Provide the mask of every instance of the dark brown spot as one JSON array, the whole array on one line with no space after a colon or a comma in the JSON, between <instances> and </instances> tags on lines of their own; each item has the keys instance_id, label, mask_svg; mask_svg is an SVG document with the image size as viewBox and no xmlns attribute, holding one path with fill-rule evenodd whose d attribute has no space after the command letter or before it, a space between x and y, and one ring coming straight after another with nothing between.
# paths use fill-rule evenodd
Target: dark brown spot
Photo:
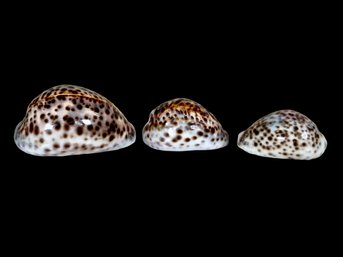
<instances>
[{"instance_id":1,"label":"dark brown spot","mask_svg":"<svg viewBox=\"0 0 343 257\"><path fill-rule=\"evenodd\" d=\"M34 127L34 134L37 135L39 134L39 129L37 125Z\"/></svg>"},{"instance_id":2,"label":"dark brown spot","mask_svg":"<svg viewBox=\"0 0 343 257\"><path fill-rule=\"evenodd\" d=\"M70 125L74 125L75 123L74 119L73 118L68 116L68 119L67 117L66 122Z\"/></svg>"},{"instance_id":3,"label":"dark brown spot","mask_svg":"<svg viewBox=\"0 0 343 257\"><path fill-rule=\"evenodd\" d=\"M160 139L161 142L164 142L165 140L162 136Z\"/></svg>"},{"instance_id":4,"label":"dark brown spot","mask_svg":"<svg viewBox=\"0 0 343 257\"><path fill-rule=\"evenodd\" d=\"M82 135L83 133L83 129L80 125L79 127L77 127L76 131L78 135Z\"/></svg>"},{"instance_id":5,"label":"dark brown spot","mask_svg":"<svg viewBox=\"0 0 343 257\"><path fill-rule=\"evenodd\" d=\"M184 142L185 141L186 142L190 142L191 139L189 138L185 138Z\"/></svg>"},{"instance_id":6,"label":"dark brown spot","mask_svg":"<svg viewBox=\"0 0 343 257\"><path fill-rule=\"evenodd\" d=\"M44 143L44 139L42 138L40 138L39 141L40 143Z\"/></svg>"},{"instance_id":7,"label":"dark brown spot","mask_svg":"<svg viewBox=\"0 0 343 257\"><path fill-rule=\"evenodd\" d=\"M177 131L175 131L179 134L182 134L183 133L182 129L177 129Z\"/></svg>"},{"instance_id":8,"label":"dark brown spot","mask_svg":"<svg viewBox=\"0 0 343 257\"><path fill-rule=\"evenodd\" d=\"M112 135L109 137L109 141L111 142L115 137L116 136Z\"/></svg>"},{"instance_id":9,"label":"dark brown spot","mask_svg":"<svg viewBox=\"0 0 343 257\"><path fill-rule=\"evenodd\" d=\"M108 132L109 130L109 133L117 131L116 130L116 124L113 122L112 122L109 127Z\"/></svg>"},{"instance_id":10,"label":"dark brown spot","mask_svg":"<svg viewBox=\"0 0 343 257\"><path fill-rule=\"evenodd\" d=\"M78 110L82 110L82 106L83 105L79 104L76 106Z\"/></svg>"},{"instance_id":11,"label":"dark brown spot","mask_svg":"<svg viewBox=\"0 0 343 257\"><path fill-rule=\"evenodd\" d=\"M58 101L59 100L63 100L63 102L66 98L64 97L66 96L61 95L57 96Z\"/></svg>"},{"instance_id":12,"label":"dark brown spot","mask_svg":"<svg viewBox=\"0 0 343 257\"><path fill-rule=\"evenodd\" d=\"M65 150L66 149L70 148L70 143L65 143L64 146Z\"/></svg>"},{"instance_id":13,"label":"dark brown spot","mask_svg":"<svg viewBox=\"0 0 343 257\"><path fill-rule=\"evenodd\" d=\"M167 133L164 133L165 138L166 137L169 137L169 133L165 132Z\"/></svg>"},{"instance_id":14,"label":"dark brown spot","mask_svg":"<svg viewBox=\"0 0 343 257\"><path fill-rule=\"evenodd\" d=\"M257 135L259 134L259 131L255 128L253 131L254 134Z\"/></svg>"},{"instance_id":15,"label":"dark brown spot","mask_svg":"<svg viewBox=\"0 0 343 257\"><path fill-rule=\"evenodd\" d=\"M197 134L199 136L203 136L204 133L202 131L198 131Z\"/></svg>"},{"instance_id":16,"label":"dark brown spot","mask_svg":"<svg viewBox=\"0 0 343 257\"><path fill-rule=\"evenodd\" d=\"M58 130L61 128L61 124L58 122L56 122L54 126L55 129Z\"/></svg>"},{"instance_id":17,"label":"dark brown spot","mask_svg":"<svg viewBox=\"0 0 343 257\"><path fill-rule=\"evenodd\" d=\"M53 144L53 147L56 149L60 148L60 145L58 143L54 143L56 144Z\"/></svg>"},{"instance_id":18,"label":"dark brown spot","mask_svg":"<svg viewBox=\"0 0 343 257\"><path fill-rule=\"evenodd\" d=\"M88 125L87 128L90 132L91 131L93 130L93 125Z\"/></svg>"}]
</instances>

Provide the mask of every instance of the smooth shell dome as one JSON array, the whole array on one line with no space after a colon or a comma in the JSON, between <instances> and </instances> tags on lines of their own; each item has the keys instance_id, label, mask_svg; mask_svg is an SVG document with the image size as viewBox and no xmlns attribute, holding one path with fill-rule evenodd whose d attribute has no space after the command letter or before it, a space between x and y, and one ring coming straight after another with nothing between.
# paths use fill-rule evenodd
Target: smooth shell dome
<instances>
[{"instance_id":1,"label":"smooth shell dome","mask_svg":"<svg viewBox=\"0 0 343 257\"><path fill-rule=\"evenodd\" d=\"M180 151L203 150L211 150L224 147L228 144L229 138L228 134L222 127L218 120L200 104L188 99L182 98L178 98L163 103L153 110L150 114L148 123L143 127L143 140L145 144L157 150L168 151Z\"/></svg>"},{"instance_id":2,"label":"smooth shell dome","mask_svg":"<svg viewBox=\"0 0 343 257\"><path fill-rule=\"evenodd\" d=\"M107 99L94 91L82 87L71 85L59 85L51 88L43 92L32 101L28 107L25 117L17 126L15 130L14 137L15 142L19 149L31 155L44 156L59 156L89 154L120 149L128 146L134 143L136 138L135 130L133 126L116 106Z\"/></svg>"},{"instance_id":3,"label":"smooth shell dome","mask_svg":"<svg viewBox=\"0 0 343 257\"><path fill-rule=\"evenodd\" d=\"M237 143L239 147L248 153L264 157L284 159L291 159L308 160L320 157L324 152L327 146L327 142L323 134L318 129L315 123L311 121L308 117L298 112L291 110L281 110L269 114L256 121L246 130L239 134Z\"/></svg>"}]
</instances>

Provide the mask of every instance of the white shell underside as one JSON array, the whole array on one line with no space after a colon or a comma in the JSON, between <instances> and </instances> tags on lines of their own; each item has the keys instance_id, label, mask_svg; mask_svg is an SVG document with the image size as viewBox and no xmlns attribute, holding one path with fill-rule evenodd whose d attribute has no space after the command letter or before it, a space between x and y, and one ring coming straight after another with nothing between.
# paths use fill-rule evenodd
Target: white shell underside
<instances>
[{"instance_id":1,"label":"white shell underside","mask_svg":"<svg viewBox=\"0 0 343 257\"><path fill-rule=\"evenodd\" d=\"M251 154L263 157L282 159L311 160L320 157L325 151L327 147L327 141L325 137L318 129L314 122L304 115L298 112L291 110L281 110L269 114L256 121L246 130L239 133L237 143L238 147Z\"/></svg>"},{"instance_id":2,"label":"white shell underside","mask_svg":"<svg viewBox=\"0 0 343 257\"><path fill-rule=\"evenodd\" d=\"M188 124L187 122L179 122L178 129L180 129L184 132L181 134L177 133L177 129L172 126L168 127L168 125L161 130L155 129L147 133L143 133L143 140L145 144L152 148L156 150L165 151L173 151L177 152L190 151L213 150L221 148L227 146L229 142L227 134L225 137L219 137L217 133L210 135L209 134L207 138L198 135L202 133L202 129L198 127L194 126L192 130L187 130ZM182 138L175 142L178 136ZM149 138L146 137L149 133ZM164 135L168 135L167 137Z\"/></svg>"},{"instance_id":3,"label":"white shell underside","mask_svg":"<svg viewBox=\"0 0 343 257\"><path fill-rule=\"evenodd\" d=\"M128 140L120 139L114 140L104 147L102 146L104 142L100 140L96 141L90 140L85 141L83 138L75 136L76 137L70 136L66 144L70 145L67 150L63 150L63 147L66 143L63 137L64 132L55 132L53 137L49 136L44 137L44 143L39 144L38 148L37 138L31 135L24 137L20 135L17 135L17 129L20 125L20 122L16 128L14 136L15 140L14 139L15 143L20 150L28 154L37 156L53 156L58 157L74 155L92 154L97 153L112 151L118 150L129 146L133 144L136 140L136 136ZM55 143L59 144L62 149L58 149L54 151L50 151L48 155L47 154L44 149L51 149Z\"/></svg>"},{"instance_id":4,"label":"white shell underside","mask_svg":"<svg viewBox=\"0 0 343 257\"><path fill-rule=\"evenodd\" d=\"M258 148L255 147L251 144L243 145L245 144L239 144L239 142L244 132L245 131L243 131L239 133L237 143L238 147L250 154L262 157L265 157L279 159L288 159L309 160L319 158L325 151L327 147L327 142L324 136L321 133L320 138L322 146L316 151L314 150L312 146L309 146L305 148L298 152L295 152L295 154L289 157L287 157L281 152L276 152L258 151ZM283 138L279 138L280 142L286 140ZM297 156L298 153L301 156Z\"/></svg>"}]
</instances>

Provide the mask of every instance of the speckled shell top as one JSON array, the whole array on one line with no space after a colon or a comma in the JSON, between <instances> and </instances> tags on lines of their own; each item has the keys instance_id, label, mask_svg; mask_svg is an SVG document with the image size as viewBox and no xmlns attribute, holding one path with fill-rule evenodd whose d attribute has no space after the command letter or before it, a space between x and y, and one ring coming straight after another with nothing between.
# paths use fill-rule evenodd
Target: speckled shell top
<instances>
[{"instance_id":1,"label":"speckled shell top","mask_svg":"<svg viewBox=\"0 0 343 257\"><path fill-rule=\"evenodd\" d=\"M189 99L181 98L177 98L161 104L151 112L148 123L143 127L143 141L149 146L157 150L170 151L212 150L224 147L228 144L229 138L228 134L222 127L222 126L212 113L208 112L203 106Z\"/></svg>"},{"instance_id":2,"label":"speckled shell top","mask_svg":"<svg viewBox=\"0 0 343 257\"><path fill-rule=\"evenodd\" d=\"M112 103L108 99L93 91L82 87L70 85L59 85L51 88L43 92L32 101L28 107L25 117L17 126L15 130L14 137L16 145L23 151L29 154L41 156L60 156L86 154L115 150L128 146L135 142L136 137L133 125L128 121L120 110Z\"/></svg>"},{"instance_id":3,"label":"speckled shell top","mask_svg":"<svg viewBox=\"0 0 343 257\"><path fill-rule=\"evenodd\" d=\"M307 160L320 157L324 152L327 146L327 142L323 134L318 129L315 123L311 121L308 117L298 112L291 110L281 110L269 114L256 121L246 130L239 134L237 143L240 148L249 153L265 157L285 159L296 159Z\"/></svg>"}]
</instances>

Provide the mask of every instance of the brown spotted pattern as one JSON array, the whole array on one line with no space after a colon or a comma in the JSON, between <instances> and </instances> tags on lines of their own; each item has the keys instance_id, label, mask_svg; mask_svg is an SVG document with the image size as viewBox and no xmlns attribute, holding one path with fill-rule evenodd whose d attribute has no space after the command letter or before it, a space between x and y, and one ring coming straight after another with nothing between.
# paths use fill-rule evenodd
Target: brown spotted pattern
<instances>
[{"instance_id":1,"label":"brown spotted pattern","mask_svg":"<svg viewBox=\"0 0 343 257\"><path fill-rule=\"evenodd\" d=\"M203 150L210 150L224 147L228 144L229 138L228 134L222 127L216 118L202 106L200 104L188 99L182 98L178 98L166 102L160 105L151 112L150 114L148 123L143 127L143 140L145 144L157 150L168 151L180 151Z\"/></svg>"},{"instance_id":2,"label":"brown spotted pattern","mask_svg":"<svg viewBox=\"0 0 343 257\"><path fill-rule=\"evenodd\" d=\"M238 146L248 153L264 157L284 159L293 159L308 160L320 157L324 152L327 146L327 142L323 134L318 129L314 122L304 115L298 112L291 110L279 110L263 117L250 126L248 129L240 133L238 137Z\"/></svg>"},{"instance_id":3,"label":"brown spotted pattern","mask_svg":"<svg viewBox=\"0 0 343 257\"><path fill-rule=\"evenodd\" d=\"M135 130L133 126L116 106L107 99L94 91L82 87L71 85L59 85L51 88L43 92L38 96L29 104L25 117L17 126L15 130L14 137L15 142L19 149L29 154L40 156L61 156L87 154L115 150L126 147L134 143L136 138Z\"/></svg>"}]
</instances>

